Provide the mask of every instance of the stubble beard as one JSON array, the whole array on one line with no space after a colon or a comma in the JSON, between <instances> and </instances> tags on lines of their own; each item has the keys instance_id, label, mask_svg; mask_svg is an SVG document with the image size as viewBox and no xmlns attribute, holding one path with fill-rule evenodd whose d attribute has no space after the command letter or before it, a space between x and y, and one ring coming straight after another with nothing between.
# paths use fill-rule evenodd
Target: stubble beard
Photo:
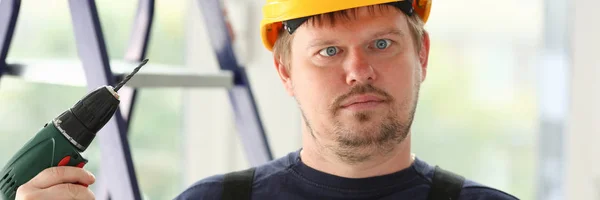
<instances>
[{"instance_id":1,"label":"stubble beard","mask_svg":"<svg viewBox=\"0 0 600 200\"><path fill-rule=\"evenodd\" d=\"M366 127L364 128L352 128L348 125L346 125L340 121L336 111L332 111L333 117L339 119L334 121L331 129L326 131L334 136L334 143L321 143L315 135L321 134L314 130L312 124L307 118L301 107L300 110L306 126L319 148L333 154L342 161L349 164L355 164L364 162L369 160L376 156L384 156L389 154L404 141L410 132L411 127L417 105L419 93L419 85L416 86L412 101L408 100L404 100L399 106L402 108L408 108L408 112L404 122L398 114L399 109L394 106L390 106L387 116L384 117L379 124L370 125L378 113L372 111L358 112L353 114L352 118L355 124L354 127ZM394 101L386 103L393 105Z\"/></svg>"}]
</instances>

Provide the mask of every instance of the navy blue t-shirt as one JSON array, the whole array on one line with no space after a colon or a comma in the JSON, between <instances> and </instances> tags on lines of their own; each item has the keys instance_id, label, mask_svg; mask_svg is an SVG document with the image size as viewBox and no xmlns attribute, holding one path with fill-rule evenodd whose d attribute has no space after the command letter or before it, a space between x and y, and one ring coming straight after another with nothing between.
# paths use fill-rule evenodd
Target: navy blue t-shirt
<instances>
[{"instance_id":1,"label":"navy blue t-shirt","mask_svg":"<svg viewBox=\"0 0 600 200\"><path fill-rule=\"evenodd\" d=\"M395 173L375 177L354 179L341 177L325 173L314 169L306 165L300 160L299 151L295 151L281 158L272 161L256 168L252 192L252 199L295 200L303 200L324 199L333 200L340 199L351 200L366 199L396 200L400 199L425 200L429 191L434 171L434 167L417 158L410 167ZM219 200L223 189L222 185L224 177L223 173L206 178L195 183L174 199L178 200ZM517 198L499 190L479 184L467 179L460 195L460 200L513 200Z\"/></svg>"}]
</instances>

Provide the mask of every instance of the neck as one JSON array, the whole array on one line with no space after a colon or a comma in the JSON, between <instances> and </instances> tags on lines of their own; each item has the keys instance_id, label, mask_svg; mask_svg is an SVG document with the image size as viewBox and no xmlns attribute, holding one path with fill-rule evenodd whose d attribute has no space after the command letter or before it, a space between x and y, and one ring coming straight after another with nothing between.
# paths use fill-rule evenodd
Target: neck
<instances>
[{"instance_id":1,"label":"neck","mask_svg":"<svg viewBox=\"0 0 600 200\"><path fill-rule=\"evenodd\" d=\"M337 157L335 153L328 148L324 148L320 145L315 140L308 131L303 131L303 148L300 153L301 158L303 163L312 168L330 174L342 177L351 178L360 178L371 177L389 174L408 168L412 163L414 159L410 151L411 134L408 134L405 139L387 154L381 154L375 153L368 160L357 163L348 163Z\"/></svg>"}]
</instances>

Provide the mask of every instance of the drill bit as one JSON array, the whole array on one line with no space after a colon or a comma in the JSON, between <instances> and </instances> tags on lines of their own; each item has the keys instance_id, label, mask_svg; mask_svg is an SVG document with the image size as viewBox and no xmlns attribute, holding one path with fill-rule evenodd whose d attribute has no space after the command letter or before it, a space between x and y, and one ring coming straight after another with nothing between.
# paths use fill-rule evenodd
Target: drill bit
<instances>
[{"instance_id":1,"label":"drill bit","mask_svg":"<svg viewBox=\"0 0 600 200\"><path fill-rule=\"evenodd\" d=\"M134 71L127 76L119 83L117 85L114 89L115 93L116 92L127 82L138 72L140 68L148 62L148 59L144 59L140 65L134 69Z\"/></svg>"}]
</instances>

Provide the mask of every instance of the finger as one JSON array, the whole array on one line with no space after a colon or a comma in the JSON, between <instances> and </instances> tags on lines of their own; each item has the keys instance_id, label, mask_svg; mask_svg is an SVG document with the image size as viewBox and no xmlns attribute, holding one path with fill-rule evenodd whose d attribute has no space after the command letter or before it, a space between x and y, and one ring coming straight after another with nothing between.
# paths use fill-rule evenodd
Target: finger
<instances>
[{"instance_id":1,"label":"finger","mask_svg":"<svg viewBox=\"0 0 600 200\"><path fill-rule=\"evenodd\" d=\"M19 187L18 187L16 192L15 199L18 200L26 200L35 199L36 197L34 196L36 189L31 187L26 186L28 185L23 185Z\"/></svg>"},{"instance_id":2,"label":"finger","mask_svg":"<svg viewBox=\"0 0 600 200\"><path fill-rule=\"evenodd\" d=\"M67 183L65 184L61 184L53 186L44 190L42 195L40 199L59 200L90 200L94 199L93 193L89 188L76 184Z\"/></svg>"},{"instance_id":3,"label":"finger","mask_svg":"<svg viewBox=\"0 0 600 200\"><path fill-rule=\"evenodd\" d=\"M95 181L95 177L89 172L84 169L75 167L67 166L61 166L59 167L54 167L48 168L41 172L30 181L26 184L33 186L31 187L42 189L52 187L52 186L64 183L77 183L89 185L93 184Z\"/></svg>"},{"instance_id":4,"label":"finger","mask_svg":"<svg viewBox=\"0 0 600 200\"><path fill-rule=\"evenodd\" d=\"M80 185L67 183L63 184L55 185L51 187L44 189L32 190L30 189L26 192L21 192L17 195L17 199L22 200L35 200L39 199L50 200L91 200L95 199L93 192L88 188Z\"/></svg>"}]
</instances>

